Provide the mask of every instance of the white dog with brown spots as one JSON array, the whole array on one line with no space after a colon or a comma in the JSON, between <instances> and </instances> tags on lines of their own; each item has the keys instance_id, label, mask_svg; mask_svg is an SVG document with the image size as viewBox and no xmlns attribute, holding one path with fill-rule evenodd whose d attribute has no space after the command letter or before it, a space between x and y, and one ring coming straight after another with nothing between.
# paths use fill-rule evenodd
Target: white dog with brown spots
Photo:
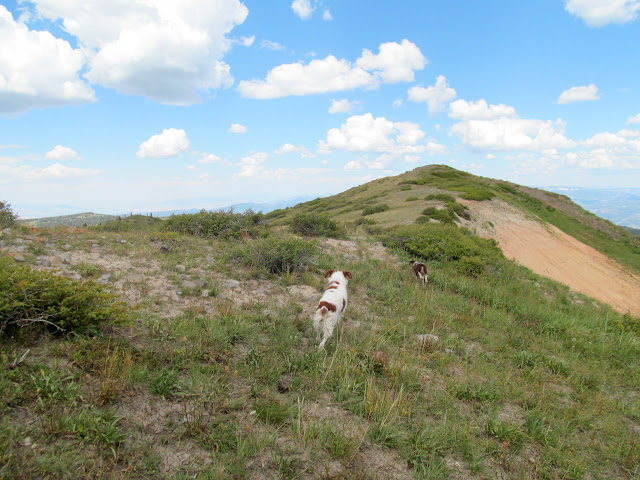
<instances>
[{"instance_id":1,"label":"white dog with brown spots","mask_svg":"<svg viewBox=\"0 0 640 480\"><path fill-rule=\"evenodd\" d=\"M325 273L328 283L327 288L320 300L312 321L317 335L317 340L322 339L319 345L319 350L323 349L327 341L332 335L335 328L338 324L348 304L348 297L347 288L348 280L353 278L351 273L347 271L329 270Z\"/></svg>"}]
</instances>

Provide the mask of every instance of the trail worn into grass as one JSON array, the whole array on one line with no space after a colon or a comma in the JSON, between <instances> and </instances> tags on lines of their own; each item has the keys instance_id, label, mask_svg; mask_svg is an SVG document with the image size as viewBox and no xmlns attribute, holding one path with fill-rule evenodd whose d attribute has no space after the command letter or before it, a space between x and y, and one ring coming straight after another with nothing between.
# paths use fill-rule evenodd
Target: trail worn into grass
<instances>
[{"instance_id":1,"label":"trail worn into grass","mask_svg":"<svg viewBox=\"0 0 640 480\"><path fill-rule=\"evenodd\" d=\"M470 225L480 236L495 238L507 258L512 259L537 273L567 285L575 291L606 303L619 312L640 316L640 279L603 254L579 241L550 224L544 224L526 217L522 212L500 200L481 202L462 201L472 213L473 219Z\"/></svg>"}]
</instances>

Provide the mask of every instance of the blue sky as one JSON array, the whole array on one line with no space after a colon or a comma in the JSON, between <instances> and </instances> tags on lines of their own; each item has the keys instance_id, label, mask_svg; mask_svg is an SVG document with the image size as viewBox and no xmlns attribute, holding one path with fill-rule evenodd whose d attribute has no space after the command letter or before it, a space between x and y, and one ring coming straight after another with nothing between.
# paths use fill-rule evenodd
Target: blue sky
<instances>
[{"instance_id":1,"label":"blue sky","mask_svg":"<svg viewBox=\"0 0 640 480\"><path fill-rule=\"evenodd\" d=\"M335 194L368 181L435 163L532 186L633 187L640 186L640 0L410 1L390 2L319 0L272 1L202 0L68 0L0 1L0 199L9 201L22 218L93 211L104 213L142 212L186 208L217 208L239 202L266 202L302 196Z\"/></svg>"}]
</instances>

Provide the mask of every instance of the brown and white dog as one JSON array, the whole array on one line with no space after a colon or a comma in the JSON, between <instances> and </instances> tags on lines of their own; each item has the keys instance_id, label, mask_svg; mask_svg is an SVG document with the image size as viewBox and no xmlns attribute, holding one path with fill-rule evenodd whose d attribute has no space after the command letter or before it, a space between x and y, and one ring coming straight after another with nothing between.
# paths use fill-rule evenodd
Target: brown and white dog
<instances>
[{"instance_id":1,"label":"brown and white dog","mask_svg":"<svg viewBox=\"0 0 640 480\"><path fill-rule=\"evenodd\" d=\"M351 273L347 271L328 270L325 275L328 280L327 288L320 300L312 321L317 335L317 340L323 339L319 346L319 350L323 349L328 339L332 336L334 329L338 324L347 306L348 300L347 286L348 280L353 278Z\"/></svg>"},{"instance_id":2,"label":"brown and white dog","mask_svg":"<svg viewBox=\"0 0 640 480\"><path fill-rule=\"evenodd\" d=\"M427 269L425 264L414 260L410 261L410 263L412 266L412 270L414 274L418 279L423 281L424 284L428 283Z\"/></svg>"}]
</instances>

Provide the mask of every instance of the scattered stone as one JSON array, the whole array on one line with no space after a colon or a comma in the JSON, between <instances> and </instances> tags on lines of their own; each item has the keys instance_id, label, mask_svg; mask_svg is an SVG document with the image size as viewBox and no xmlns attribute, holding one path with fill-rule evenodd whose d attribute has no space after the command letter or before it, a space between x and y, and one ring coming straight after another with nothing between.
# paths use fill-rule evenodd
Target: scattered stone
<instances>
[{"instance_id":1,"label":"scattered stone","mask_svg":"<svg viewBox=\"0 0 640 480\"><path fill-rule=\"evenodd\" d=\"M190 288L188 289L195 288L197 287L197 283L189 280L183 280L182 282L182 286L185 288Z\"/></svg>"},{"instance_id":2,"label":"scattered stone","mask_svg":"<svg viewBox=\"0 0 640 480\"><path fill-rule=\"evenodd\" d=\"M70 244L66 244L62 246L62 249L66 250L70 250L72 248Z\"/></svg>"},{"instance_id":3,"label":"scattered stone","mask_svg":"<svg viewBox=\"0 0 640 480\"><path fill-rule=\"evenodd\" d=\"M32 445L32 441L31 437L27 437L29 436L25 437L23 441L23 445L26 447L28 447Z\"/></svg>"},{"instance_id":4,"label":"scattered stone","mask_svg":"<svg viewBox=\"0 0 640 480\"><path fill-rule=\"evenodd\" d=\"M453 355L455 354L454 350L448 348L444 348L446 349L444 350L446 354Z\"/></svg>"},{"instance_id":5,"label":"scattered stone","mask_svg":"<svg viewBox=\"0 0 640 480\"><path fill-rule=\"evenodd\" d=\"M184 272L186 271L186 267L184 265L180 264L179 264L177 265L176 266L176 270L180 272Z\"/></svg>"},{"instance_id":6,"label":"scattered stone","mask_svg":"<svg viewBox=\"0 0 640 480\"><path fill-rule=\"evenodd\" d=\"M117 241L117 243L121 244L125 244L128 242L125 239L121 238L120 237Z\"/></svg>"},{"instance_id":7,"label":"scattered stone","mask_svg":"<svg viewBox=\"0 0 640 480\"><path fill-rule=\"evenodd\" d=\"M239 281L231 279L230 279L226 281L226 284L227 288L231 289L231 290L239 288L241 284Z\"/></svg>"},{"instance_id":8,"label":"scattered stone","mask_svg":"<svg viewBox=\"0 0 640 480\"><path fill-rule=\"evenodd\" d=\"M215 259L214 258L210 256L206 256L205 258L205 262L208 264L213 264L215 263Z\"/></svg>"},{"instance_id":9,"label":"scattered stone","mask_svg":"<svg viewBox=\"0 0 640 480\"><path fill-rule=\"evenodd\" d=\"M195 283L199 288L203 288L203 289L208 287L208 282L202 279L197 279L195 282Z\"/></svg>"},{"instance_id":10,"label":"scattered stone","mask_svg":"<svg viewBox=\"0 0 640 480\"><path fill-rule=\"evenodd\" d=\"M43 259L38 259L37 262L41 265L45 267L51 267L51 261L47 259L41 258Z\"/></svg>"},{"instance_id":11,"label":"scattered stone","mask_svg":"<svg viewBox=\"0 0 640 480\"><path fill-rule=\"evenodd\" d=\"M6 235L9 235L12 231L12 229L10 228L6 228L2 230L2 233Z\"/></svg>"},{"instance_id":12,"label":"scattered stone","mask_svg":"<svg viewBox=\"0 0 640 480\"><path fill-rule=\"evenodd\" d=\"M70 278L74 280L81 280L83 277L79 274L76 272L74 272L74 273L70 275Z\"/></svg>"},{"instance_id":13,"label":"scattered stone","mask_svg":"<svg viewBox=\"0 0 640 480\"><path fill-rule=\"evenodd\" d=\"M164 252L168 252L167 253L172 251L172 247L169 246L163 243L159 244L159 249Z\"/></svg>"},{"instance_id":14,"label":"scattered stone","mask_svg":"<svg viewBox=\"0 0 640 480\"><path fill-rule=\"evenodd\" d=\"M180 299L178 295L175 290L169 290L168 293L169 298L177 302L180 302Z\"/></svg>"},{"instance_id":15,"label":"scattered stone","mask_svg":"<svg viewBox=\"0 0 640 480\"><path fill-rule=\"evenodd\" d=\"M96 282L103 285L107 284L112 278L112 275L108 273L106 274L104 274L97 279Z\"/></svg>"},{"instance_id":16,"label":"scattered stone","mask_svg":"<svg viewBox=\"0 0 640 480\"><path fill-rule=\"evenodd\" d=\"M59 256L64 264L71 264L72 262L71 255L68 253L64 253Z\"/></svg>"},{"instance_id":17,"label":"scattered stone","mask_svg":"<svg viewBox=\"0 0 640 480\"><path fill-rule=\"evenodd\" d=\"M21 262L19 263L25 262L25 258L22 254L18 253L15 253L11 255L16 262Z\"/></svg>"},{"instance_id":18,"label":"scattered stone","mask_svg":"<svg viewBox=\"0 0 640 480\"><path fill-rule=\"evenodd\" d=\"M278 382L277 386L277 390L281 393L286 393L290 391L291 381L291 380L285 377L281 377Z\"/></svg>"},{"instance_id":19,"label":"scattered stone","mask_svg":"<svg viewBox=\"0 0 640 480\"><path fill-rule=\"evenodd\" d=\"M28 247L25 245L20 245L22 246L15 247L14 250L21 253L25 251Z\"/></svg>"},{"instance_id":20,"label":"scattered stone","mask_svg":"<svg viewBox=\"0 0 640 480\"><path fill-rule=\"evenodd\" d=\"M420 334L416 336L419 340L425 343L428 342L433 343L437 343L441 340L440 339L437 335L429 334Z\"/></svg>"}]
</instances>

